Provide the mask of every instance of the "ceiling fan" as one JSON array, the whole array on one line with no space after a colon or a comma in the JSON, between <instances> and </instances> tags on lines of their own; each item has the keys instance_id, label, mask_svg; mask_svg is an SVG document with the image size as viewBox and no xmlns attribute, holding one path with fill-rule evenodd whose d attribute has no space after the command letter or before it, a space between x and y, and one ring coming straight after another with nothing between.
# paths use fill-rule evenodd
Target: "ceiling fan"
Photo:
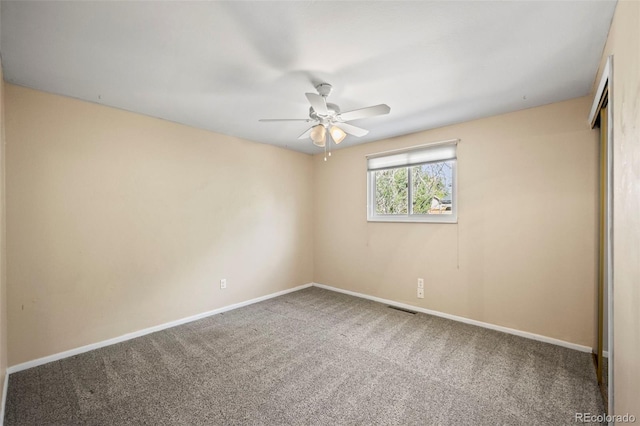
<instances>
[{"instance_id":1,"label":"ceiling fan","mask_svg":"<svg viewBox=\"0 0 640 426\"><path fill-rule=\"evenodd\" d=\"M387 114L390 112L390 107L386 103L345 112L341 112L339 108L336 104L325 102L332 90L332 86L327 83L322 83L316 86L318 94L312 93L305 93L306 96L311 106L309 110L309 118L299 119L261 119L260 122L272 122L291 121L314 122L316 123L299 136L298 139L303 139L309 136L313 143L317 146L326 148L326 135L328 130L331 137L336 144L342 143L347 134L360 137L365 135L370 131L347 123L347 121Z\"/></svg>"}]
</instances>

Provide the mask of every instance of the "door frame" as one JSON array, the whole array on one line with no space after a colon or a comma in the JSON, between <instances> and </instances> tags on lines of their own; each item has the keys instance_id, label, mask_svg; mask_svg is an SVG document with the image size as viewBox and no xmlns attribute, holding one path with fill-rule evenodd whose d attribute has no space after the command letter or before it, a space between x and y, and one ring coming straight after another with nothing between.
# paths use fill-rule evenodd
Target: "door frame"
<instances>
[{"instance_id":1,"label":"door frame","mask_svg":"<svg viewBox=\"0 0 640 426\"><path fill-rule=\"evenodd\" d=\"M606 183L605 232L604 241L599 241L599 244L604 244L604 285L606 289L608 313L607 317L608 335L608 396L608 413L612 414L614 403L614 378L613 374L614 354L613 342L614 338L613 315L614 300L613 295L613 169L613 68L613 54L607 58L594 98L589 117L589 124L593 129L596 124L604 101L607 101L607 132L606 167Z\"/></svg>"}]
</instances>

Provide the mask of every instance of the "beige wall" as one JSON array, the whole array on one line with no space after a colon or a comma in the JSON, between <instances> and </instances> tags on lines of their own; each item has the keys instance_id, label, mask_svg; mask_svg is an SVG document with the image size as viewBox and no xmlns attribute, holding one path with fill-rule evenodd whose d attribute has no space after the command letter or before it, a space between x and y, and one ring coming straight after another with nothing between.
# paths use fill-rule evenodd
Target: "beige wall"
<instances>
[{"instance_id":1,"label":"beige wall","mask_svg":"<svg viewBox=\"0 0 640 426\"><path fill-rule=\"evenodd\" d=\"M5 121L4 117L5 109L5 87L2 70L2 64L0 59L0 401L2 401L4 388L3 387L7 366L7 336L8 332L7 328L6 273L6 252L5 201Z\"/></svg>"},{"instance_id":2,"label":"beige wall","mask_svg":"<svg viewBox=\"0 0 640 426\"><path fill-rule=\"evenodd\" d=\"M6 84L7 177L7 217L9 366L307 283L312 281L313 266L312 247L312 157L267 145L253 143L149 117ZM228 278L228 289L220 290L219 279Z\"/></svg>"},{"instance_id":3,"label":"beige wall","mask_svg":"<svg viewBox=\"0 0 640 426\"><path fill-rule=\"evenodd\" d=\"M590 130L587 123L591 98L586 97L336 151L327 163L320 155L315 156L315 281L320 283L588 346L593 344L596 244L597 182L597 131ZM366 221L366 154L458 137L459 224L377 223ZM416 299L417 277L425 278L425 299Z\"/></svg>"},{"instance_id":4,"label":"beige wall","mask_svg":"<svg viewBox=\"0 0 640 426\"><path fill-rule=\"evenodd\" d=\"M613 146L613 294L613 322L614 414L630 413L640 419L640 187L640 1L618 1L598 76L601 74L607 57L613 55Z\"/></svg>"}]
</instances>

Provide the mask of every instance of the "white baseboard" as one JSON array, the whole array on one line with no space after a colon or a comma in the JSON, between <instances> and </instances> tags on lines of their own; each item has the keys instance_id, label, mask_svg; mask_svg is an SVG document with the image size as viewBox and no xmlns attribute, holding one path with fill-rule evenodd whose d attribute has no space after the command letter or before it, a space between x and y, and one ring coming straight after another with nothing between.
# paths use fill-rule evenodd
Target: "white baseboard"
<instances>
[{"instance_id":1,"label":"white baseboard","mask_svg":"<svg viewBox=\"0 0 640 426\"><path fill-rule=\"evenodd\" d=\"M100 348L118 343L176 326L191 322L221 313L229 311L253 304L312 286L313 282L289 289L223 307L188 317L162 324L99 342L76 348L44 357L33 360L12 366L7 369L6 378L10 374L76 355ZM5 381L5 396L6 392L7 381Z\"/></svg>"},{"instance_id":2,"label":"white baseboard","mask_svg":"<svg viewBox=\"0 0 640 426\"><path fill-rule=\"evenodd\" d=\"M4 424L5 411L7 395L8 387L9 376L9 372L7 370L5 373L5 377L3 387L2 399L1 403L0 412L0 426Z\"/></svg>"},{"instance_id":3,"label":"white baseboard","mask_svg":"<svg viewBox=\"0 0 640 426\"><path fill-rule=\"evenodd\" d=\"M492 324L454 315L415 306L390 300L355 292L313 282L313 286L366 299L385 304L399 307L464 323L502 332L522 337L576 350L578 351L591 353L593 348L541 335Z\"/></svg>"},{"instance_id":4,"label":"white baseboard","mask_svg":"<svg viewBox=\"0 0 640 426\"><path fill-rule=\"evenodd\" d=\"M139 337L152 333L246 306L296 291L313 286L370 300L448 319L527 338L584 352L593 352L590 347L576 344L545 336L496 325L458 316L364 294L316 283L309 283L303 285L223 307L210 311L166 323L95 343L29 361L9 367L5 376L3 399L1 409L3 414L9 374L21 371L55 361ZM0 417L0 426L2 419Z\"/></svg>"}]
</instances>

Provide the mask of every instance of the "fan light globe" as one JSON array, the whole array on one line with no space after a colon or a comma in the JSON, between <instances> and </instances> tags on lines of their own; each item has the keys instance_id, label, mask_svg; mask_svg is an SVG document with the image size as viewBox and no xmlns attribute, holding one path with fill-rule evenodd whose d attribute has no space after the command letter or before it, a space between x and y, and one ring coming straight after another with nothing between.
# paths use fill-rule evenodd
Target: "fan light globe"
<instances>
[{"instance_id":1,"label":"fan light globe","mask_svg":"<svg viewBox=\"0 0 640 426\"><path fill-rule=\"evenodd\" d=\"M336 126L332 126L330 130L330 134L335 143L338 144L342 142L346 136L346 134L343 130Z\"/></svg>"},{"instance_id":2,"label":"fan light globe","mask_svg":"<svg viewBox=\"0 0 640 426\"><path fill-rule=\"evenodd\" d=\"M325 146L326 138L326 130L324 126L322 125L317 125L313 127L313 129L310 134L310 137L314 144L315 145L319 147L323 147Z\"/></svg>"}]
</instances>

